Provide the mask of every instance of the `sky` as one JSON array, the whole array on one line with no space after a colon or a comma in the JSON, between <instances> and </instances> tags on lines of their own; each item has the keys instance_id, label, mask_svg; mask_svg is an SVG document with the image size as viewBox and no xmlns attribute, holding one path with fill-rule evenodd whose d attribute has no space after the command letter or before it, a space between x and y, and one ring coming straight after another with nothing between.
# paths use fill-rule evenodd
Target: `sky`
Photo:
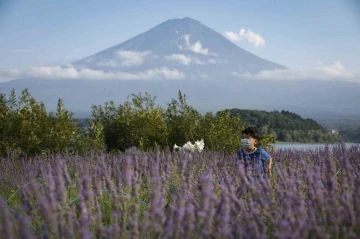
<instances>
[{"instance_id":1,"label":"sky","mask_svg":"<svg viewBox=\"0 0 360 239\"><path fill-rule=\"evenodd\" d=\"M242 48L262 58L287 66L295 72L307 69L316 74L316 69L345 72L356 77L360 76L360 0L225 0L219 1L193 0L171 1L165 0L147 1L143 0L127 1L63 0L59 1L39 0L0 0L0 74L9 74L35 67L64 64L78 60L123 42L169 19L189 17L197 20L225 36Z\"/></svg>"}]
</instances>

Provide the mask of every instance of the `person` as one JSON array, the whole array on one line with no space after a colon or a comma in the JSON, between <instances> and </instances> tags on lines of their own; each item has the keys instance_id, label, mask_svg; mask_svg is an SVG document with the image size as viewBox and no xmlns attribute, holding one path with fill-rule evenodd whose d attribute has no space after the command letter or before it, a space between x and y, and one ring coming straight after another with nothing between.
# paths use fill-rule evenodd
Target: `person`
<instances>
[{"instance_id":1,"label":"person","mask_svg":"<svg viewBox=\"0 0 360 239\"><path fill-rule=\"evenodd\" d=\"M252 172L252 176L256 177L260 177L260 175L271 175L272 158L268 152L267 153L265 149L255 146L259 143L260 135L258 131L255 127L249 127L242 131L241 148L237 153L237 160L244 160L245 168L246 171L249 170L249 166L251 167L250 169Z\"/></svg>"}]
</instances>

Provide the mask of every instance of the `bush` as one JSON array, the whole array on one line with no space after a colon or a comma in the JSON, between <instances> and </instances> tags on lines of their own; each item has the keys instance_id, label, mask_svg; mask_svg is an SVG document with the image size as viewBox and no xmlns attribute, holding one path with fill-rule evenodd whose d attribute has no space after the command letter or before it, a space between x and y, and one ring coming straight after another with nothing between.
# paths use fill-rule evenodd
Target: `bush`
<instances>
[{"instance_id":1,"label":"bush","mask_svg":"<svg viewBox=\"0 0 360 239\"><path fill-rule=\"evenodd\" d=\"M81 129L76 126L76 122L73 118L73 114L64 108L63 101L59 99L55 113L52 112L48 113L43 103L39 103L31 96L27 90L23 90L18 98L13 90L7 100L5 94L0 94L0 156L4 157L11 152L16 156L25 157L50 152L50 153L71 152L77 151L84 152L89 149L91 140L88 137L88 144L85 144L85 134L81 134Z\"/></svg>"}]
</instances>

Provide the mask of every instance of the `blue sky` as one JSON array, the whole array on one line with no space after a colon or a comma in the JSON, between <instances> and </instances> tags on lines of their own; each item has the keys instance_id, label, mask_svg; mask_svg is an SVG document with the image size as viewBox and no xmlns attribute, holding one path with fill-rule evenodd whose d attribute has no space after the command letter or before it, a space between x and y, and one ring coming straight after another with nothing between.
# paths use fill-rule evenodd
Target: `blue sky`
<instances>
[{"instance_id":1,"label":"blue sky","mask_svg":"<svg viewBox=\"0 0 360 239\"><path fill-rule=\"evenodd\" d=\"M218 32L223 34L227 31L238 33L241 28L248 29L257 34L264 40L265 44L258 48L246 40L234 42L239 46L252 53L271 61L282 64L290 68L313 68L320 64L331 65L338 61L354 75L360 76L360 1L354 0L238 0L206 1L172 1L164 0L148 1L142 0L132 1L54 0L0 0L0 71L6 71L12 69L24 70L30 67L54 64L62 64L83 58L122 42L143 32L168 19L190 17L199 21Z\"/></svg>"}]
</instances>

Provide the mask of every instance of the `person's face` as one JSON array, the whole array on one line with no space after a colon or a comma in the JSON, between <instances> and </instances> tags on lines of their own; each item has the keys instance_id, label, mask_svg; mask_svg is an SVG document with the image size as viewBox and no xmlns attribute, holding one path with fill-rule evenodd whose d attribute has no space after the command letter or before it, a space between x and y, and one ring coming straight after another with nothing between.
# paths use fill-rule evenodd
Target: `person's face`
<instances>
[{"instance_id":1,"label":"person's face","mask_svg":"<svg viewBox=\"0 0 360 239\"><path fill-rule=\"evenodd\" d=\"M250 149L254 148L254 147L258 142L258 140L253 138L249 135L245 134L243 134L242 137L242 139L247 139L247 141L248 143L246 148L252 148Z\"/></svg>"}]
</instances>

